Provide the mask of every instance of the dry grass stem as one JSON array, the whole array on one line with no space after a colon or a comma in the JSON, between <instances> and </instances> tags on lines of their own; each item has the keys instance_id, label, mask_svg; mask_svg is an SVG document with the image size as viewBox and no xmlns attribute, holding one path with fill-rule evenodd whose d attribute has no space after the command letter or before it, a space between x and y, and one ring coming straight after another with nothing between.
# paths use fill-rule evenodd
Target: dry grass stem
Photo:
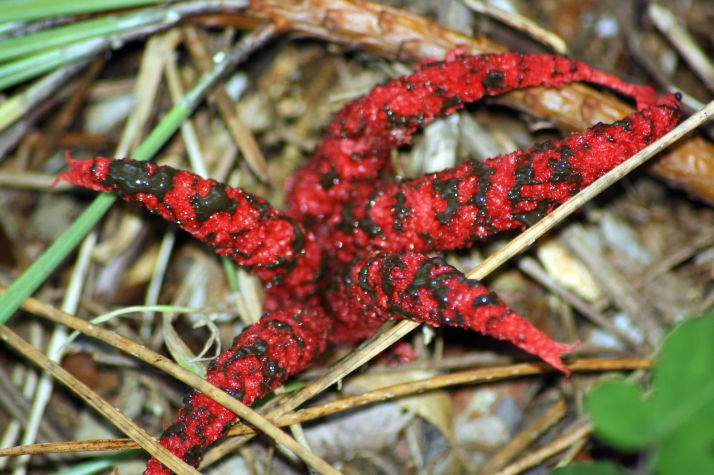
<instances>
[{"instance_id":1,"label":"dry grass stem","mask_svg":"<svg viewBox=\"0 0 714 475\"><path fill-rule=\"evenodd\" d=\"M513 437L510 441L491 457L483 466L479 468L479 472L485 475L495 473L534 442L539 437L547 430L560 420L566 414L567 406L565 400L561 398L552 405L540 416L524 429Z\"/></svg>"},{"instance_id":2,"label":"dry grass stem","mask_svg":"<svg viewBox=\"0 0 714 475\"><path fill-rule=\"evenodd\" d=\"M564 40L556 34L541 27L536 23L529 19L521 15L498 8L487 2L480 0L462 0L468 7L477 12L493 18L525 34L547 46L555 52L559 54L567 54L568 48Z\"/></svg>"},{"instance_id":3,"label":"dry grass stem","mask_svg":"<svg viewBox=\"0 0 714 475\"><path fill-rule=\"evenodd\" d=\"M35 313L55 322L64 325L105 342L160 369L173 377L202 392L229 409L242 419L251 424L292 451L309 465L321 473L337 473L331 466L298 443L294 439L241 402L192 373L184 369L162 356L126 338L120 336L115 333L88 323L83 320L46 305L34 299L28 299L23 307L28 312Z\"/></svg>"},{"instance_id":4,"label":"dry grass stem","mask_svg":"<svg viewBox=\"0 0 714 475\"><path fill-rule=\"evenodd\" d=\"M551 443L546 446L523 457L497 473L497 475L515 475L535 466L552 456L567 449L588 436L591 430L590 424L583 424L583 425L565 435L559 437Z\"/></svg>"},{"instance_id":5,"label":"dry grass stem","mask_svg":"<svg viewBox=\"0 0 714 475\"><path fill-rule=\"evenodd\" d=\"M241 151L248 165L262 180L269 181L268 169L265 159L255 138L250 130L237 114L237 107L235 102L228 93L225 85L219 84L214 89L210 96L226 124L228 129ZM201 32L194 27L188 26L182 30L186 45L194 62L202 73L208 70L212 66L213 60L207 46L207 39Z\"/></svg>"},{"instance_id":6,"label":"dry grass stem","mask_svg":"<svg viewBox=\"0 0 714 475\"><path fill-rule=\"evenodd\" d=\"M141 447L134 440L125 438L119 439L105 439L77 441L40 443L36 444L4 448L0 450L0 457L4 457L17 456L29 454L34 455L56 453L74 453L90 451L110 451L119 450L138 449Z\"/></svg>"},{"instance_id":7,"label":"dry grass stem","mask_svg":"<svg viewBox=\"0 0 714 475\"><path fill-rule=\"evenodd\" d=\"M680 23L673 13L661 5L653 3L648 6L648 12L649 16L661 31L671 42L676 47L678 51L707 86L710 91L714 92L714 64L704 51L700 48L698 44Z\"/></svg>"},{"instance_id":8,"label":"dry grass stem","mask_svg":"<svg viewBox=\"0 0 714 475\"><path fill-rule=\"evenodd\" d=\"M608 318L602 313L597 311L589 304L573 293L564 288L559 284L532 258L528 257L523 257L518 264L520 269L529 276L554 293L560 296L579 312L597 325L607 330L628 346L632 350L639 351L639 343L635 342L631 337L621 330Z\"/></svg>"},{"instance_id":9,"label":"dry grass stem","mask_svg":"<svg viewBox=\"0 0 714 475\"><path fill-rule=\"evenodd\" d=\"M198 471L180 459L146 433L123 414L60 366L24 340L6 326L1 326L0 331L0 338L28 359L51 374L55 378L82 398L149 453L158 459L165 465L178 474L198 474Z\"/></svg>"},{"instance_id":10,"label":"dry grass stem","mask_svg":"<svg viewBox=\"0 0 714 475\"><path fill-rule=\"evenodd\" d=\"M523 363L508 366L467 370L410 382L402 383L331 401L270 419L276 425L285 426L313 420L359 407L369 404L453 386L480 383L491 383L502 380L555 372L554 368L538 363ZM128 449L138 448L137 444L125 439L76 441L7 448L0 450L0 456L20 455L26 453L72 452L79 451ZM653 360L649 358L617 358L609 359L594 358L573 360L567 367L573 372L594 372L627 371L651 368ZM234 426L228 434L234 436L255 434L255 428L242 424ZM244 443L246 439L237 439ZM267 417L272 417L270 412Z\"/></svg>"}]
</instances>

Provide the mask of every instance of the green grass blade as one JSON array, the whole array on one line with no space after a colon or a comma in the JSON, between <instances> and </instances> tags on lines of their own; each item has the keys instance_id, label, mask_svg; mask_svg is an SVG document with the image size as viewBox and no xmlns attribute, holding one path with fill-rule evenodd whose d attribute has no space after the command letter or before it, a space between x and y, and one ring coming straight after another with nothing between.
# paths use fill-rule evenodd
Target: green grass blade
<instances>
[{"instance_id":1,"label":"green grass blade","mask_svg":"<svg viewBox=\"0 0 714 475\"><path fill-rule=\"evenodd\" d=\"M31 264L23 274L10 285L0 298L0 324L4 323L16 309L20 307L26 298L30 296L78 244L110 207L116 199L115 195L109 194L102 194L97 197L74 223L36 260Z\"/></svg>"},{"instance_id":2,"label":"green grass blade","mask_svg":"<svg viewBox=\"0 0 714 475\"><path fill-rule=\"evenodd\" d=\"M219 3L215 2L196 1L184 2L117 15L92 19L58 27L19 37L0 40L0 90L20 83L30 78L101 52L105 49L116 48L125 42L140 36L144 36L150 31L156 31L169 27L187 16L212 11L219 11L226 8L238 8L246 6L247 0L228 0ZM2 18L2 10L6 5L0 0L0 18ZM2 60L10 60L3 64Z\"/></svg>"},{"instance_id":3,"label":"green grass blade","mask_svg":"<svg viewBox=\"0 0 714 475\"><path fill-rule=\"evenodd\" d=\"M105 47L106 40L102 38L95 38L83 42L65 46L64 47L34 55L1 65L0 66L0 90L20 83L26 80L57 68L96 54Z\"/></svg>"},{"instance_id":4,"label":"green grass blade","mask_svg":"<svg viewBox=\"0 0 714 475\"><path fill-rule=\"evenodd\" d=\"M5 0L0 3L0 17L4 22L25 21L50 18L59 16L79 14L133 7L150 4L159 3L155 0L84 0L80 1L64 0Z\"/></svg>"},{"instance_id":5,"label":"green grass blade","mask_svg":"<svg viewBox=\"0 0 714 475\"><path fill-rule=\"evenodd\" d=\"M1 23L0 24L0 35L5 35L10 33L14 31L24 24L20 22L3 22Z\"/></svg>"},{"instance_id":6,"label":"green grass blade","mask_svg":"<svg viewBox=\"0 0 714 475\"><path fill-rule=\"evenodd\" d=\"M141 29L146 34L148 28L165 28L175 23L186 16L229 8L235 8L244 7L247 2L233 0L219 4L194 1L178 3L157 7L146 8L126 13L97 17L2 40L0 40L0 62L37 53L41 51L52 50L74 43L93 38L102 37L106 39L114 35L120 35L117 39L120 43L124 33ZM0 29L4 25L11 29L15 23L0 24ZM3 4L0 0L0 11Z\"/></svg>"},{"instance_id":7,"label":"green grass blade","mask_svg":"<svg viewBox=\"0 0 714 475\"><path fill-rule=\"evenodd\" d=\"M122 15L113 15L91 19L57 27L18 37L9 38L0 42L0 61L5 61L9 59L33 54L50 48L54 49L65 45L100 36L106 36L149 25L161 20L164 13L163 9L146 9L138 12Z\"/></svg>"}]
</instances>

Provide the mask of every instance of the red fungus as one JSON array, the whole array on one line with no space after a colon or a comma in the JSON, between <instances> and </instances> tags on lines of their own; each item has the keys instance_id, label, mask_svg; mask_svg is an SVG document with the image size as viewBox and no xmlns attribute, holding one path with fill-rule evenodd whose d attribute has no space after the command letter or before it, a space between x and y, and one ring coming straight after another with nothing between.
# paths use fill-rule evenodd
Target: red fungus
<instances>
[{"instance_id":1,"label":"red fungus","mask_svg":"<svg viewBox=\"0 0 714 475\"><path fill-rule=\"evenodd\" d=\"M318 359L330 343L353 343L372 334L386 318L407 318L435 325L455 325L508 341L568 374L560 356L575 347L555 342L516 314L480 284L443 262L423 253L462 247L501 231L529 226L593 181L671 129L682 115L679 99L670 93L658 100L652 87L631 85L577 61L554 55L524 55L512 53L468 57L455 50L442 62L423 64L415 74L391 81L344 107L327 129L326 138L306 165L289 181L289 209L284 214L257 196L187 172L129 160L96 159L79 162L67 157L72 168L59 178L98 191L113 191L168 219L260 276L268 288L267 315L238 336L231 347L209 366L207 380L248 405ZM481 162L469 161L459 166L398 184L387 183L377 179L387 166L389 149L409 143L413 133L437 117L447 115L484 96L535 85L558 87L573 81L589 81L634 97L640 110L610 125L599 124L579 134ZM207 446L219 439L237 419L234 414L202 394L193 392L161 439L161 444L196 466ZM156 459L149 460L146 474L169 473Z\"/></svg>"}]
</instances>

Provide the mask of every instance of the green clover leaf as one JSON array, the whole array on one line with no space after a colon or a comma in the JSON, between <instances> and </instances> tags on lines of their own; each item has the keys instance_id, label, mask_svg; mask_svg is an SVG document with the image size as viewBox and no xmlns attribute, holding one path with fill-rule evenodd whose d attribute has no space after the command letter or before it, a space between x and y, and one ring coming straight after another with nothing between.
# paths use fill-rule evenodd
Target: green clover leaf
<instances>
[{"instance_id":1,"label":"green clover leaf","mask_svg":"<svg viewBox=\"0 0 714 475\"><path fill-rule=\"evenodd\" d=\"M593 391L587 401L587 408L594 425L594 433L604 441L621 450L627 451L650 450L652 454L652 466L658 474L714 474L714 313L704 317L690 320L677 327L666 340L653 373L652 389L646 396L637 385L622 381L613 381L602 384Z\"/></svg>"}]
</instances>

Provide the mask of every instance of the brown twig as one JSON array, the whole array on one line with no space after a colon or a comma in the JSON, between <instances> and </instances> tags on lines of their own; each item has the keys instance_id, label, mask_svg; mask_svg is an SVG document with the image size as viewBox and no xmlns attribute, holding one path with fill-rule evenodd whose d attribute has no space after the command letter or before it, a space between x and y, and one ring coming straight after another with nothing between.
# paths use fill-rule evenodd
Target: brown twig
<instances>
[{"instance_id":1,"label":"brown twig","mask_svg":"<svg viewBox=\"0 0 714 475\"><path fill-rule=\"evenodd\" d=\"M28 343L7 327L3 325L0 329L0 338L17 351L43 369L51 373L53 377L62 383L81 397L123 432L129 436L139 445L173 471L180 474L198 474L199 472L165 448L119 411L84 384L75 378L58 364Z\"/></svg>"},{"instance_id":2,"label":"brown twig","mask_svg":"<svg viewBox=\"0 0 714 475\"><path fill-rule=\"evenodd\" d=\"M679 22L673 13L661 5L654 4L649 5L647 12L660 31L667 37L706 85L710 91L714 92L714 64L704 51L702 50L694 39Z\"/></svg>"},{"instance_id":3,"label":"brown twig","mask_svg":"<svg viewBox=\"0 0 714 475\"><path fill-rule=\"evenodd\" d=\"M494 473L525 449L566 414L567 406L563 398L559 399L540 416L524 429L513 437L510 441L491 457L484 465L479 468L479 472L485 475Z\"/></svg>"},{"instance_id":4,"label":"brown twig","mask_svg":"<svg viewBox=\"0 0 714 475\"><path fill-rule=\"evenodd\" d=\"M76 118L77 112L85 100L88 89L92 83L103 69L105 62L105 57L100 57L94 60L84 75L79 79L69 99L64 105L51 123L35 151L31 164L33 168L41 163L41 162L51 151L55 149L60 138Z\"/></svg>"},{"instance_id":5,"label":"brown twig","mask_svg":"<svg viewBox=\"0 0 714 475\"><path fill-rule=\"evenodd\" d=\"M544 364L536 363L523 363L509 366L478 369L457 372L416 381L398 384L329 402L279 417L275 420L276 424L282 425L310 420L368 404L457 385L492 382L507 379L554 372L553 368ZM652 365L652 360L648 358L616 358L614 359L581 359L573 361L568 367L572 372L615 371L642 369L648 369ZM246 426L237 426L230 430L230 435L253 434L254 430Z\"/></svg>"},{"instance_id":6,"label":"brown twig","mask_svg":"<svg viewBox=\"0 0 714 475\"><path fill-rule=\"evenodd\" d=\"M530 19L516 13L509 12L496 7L489 3L481 0L463 0L463 3L476 12L489 16L531 37L550 48L555 52L561 54L567 54L567 45L565 41L556 34L541 27Z\"/></svg>"},{"instance_id":7,"label":"brown twig","mask_svg":"<svg viewBox=\"0 0 714 475\"><path fill-rule=\"evenodd\" d=\"M540 267L534 259L526 257L519 261L519 268L525 273L542 285L560 296L581 313L593 322L610 332L624 343L631 349L635 350L639 350L639 344L632 339L628 334L621 330L608 318L601 313L597 311L590 305L560 285L551 278L544 269Z\"/></svg>"},{"instance_id":8,"label":"brown twig","mask_svg":"<svg viewBox=\"0 0 714 475\"><path fill-rule=\"evenodd\" d=\"M591 428L589 424L584 424L567 434L559 437L551 443L544 447L525 456L497 473L497 475L515 475L537 465L546 459L566 449L584 438L590 433Z\"/></svg>"},{"instance_id":9,"label":"brown twig","mask_svg":"<svg viewBox=\"0 0 714 475\"><path fill-rule=\"evenodd\" d=\"M140 448L139 444L132 439L128 438L119 438L117 439L104 439L79 441L57 442L39 443L35 444L11 447L0 449L0 457L4 457L26 455L35 455L53 453L70 453L94 451L106 451L136 449Z\"/></svg>"},{"instance_id":10,"label":"brown twig","mask_svg":"<svg viewBox=\"0 0 714 475\"><path fill-rule=\"evenodd\" d=\"M229 95L225 85L219 84L214 89L210 96L224 120L232 136L236 142L251 169L263 180L268 181L268 168L262 153L253 135L250 130L237 114L235 101ZM212 59L206 45L206 37L193 26L185 26L182 31L184 39L193 60L201 72L207 71L212 65Z\"/></svg>"},{"instance_id":11,"label":"brown twig","mask_svg":"<svg viewBox=\"0 0 714 475\"><path fill-rule=\"evenodd\" d=\"M554 372L552 367L538 363L523 363L509 366L468 370L394 385L339 399L280 416L270 421L277 425L282 426L309 421L369 404L453 386L480 383L491 383L497 381ZM138 445L126 439L61 442L50 444L39 444L1 449L0 456L21 455L27 453L35 454L54 452L94 451L138 448ZM651 368L652 358L625 358L603 359L576 359L567 366L573 373L584 372L626 371ZM233 426L229 433L231 436L255 434L255 429L245 424Z\"/></svg>"},{"instance_id":12,"label":"brown twig","mask_svg":"<svg viewBox=\"0 0 714 475\"><path fill-rule=\"evenodd\" d=\"M22 307L26 310L58 323L62 324L86 334L100 339L160 369L175 378L202 392L232 411L242 419L254 426L291 450L309 465L321 473L339 473L326 462L299 444L294 439L244 404L204 380L200 377L184 369L162 356L126 338L120 336L115 333L96 326L44 304L34 299L28 299Z\"/></svg>"}]
</instances>

